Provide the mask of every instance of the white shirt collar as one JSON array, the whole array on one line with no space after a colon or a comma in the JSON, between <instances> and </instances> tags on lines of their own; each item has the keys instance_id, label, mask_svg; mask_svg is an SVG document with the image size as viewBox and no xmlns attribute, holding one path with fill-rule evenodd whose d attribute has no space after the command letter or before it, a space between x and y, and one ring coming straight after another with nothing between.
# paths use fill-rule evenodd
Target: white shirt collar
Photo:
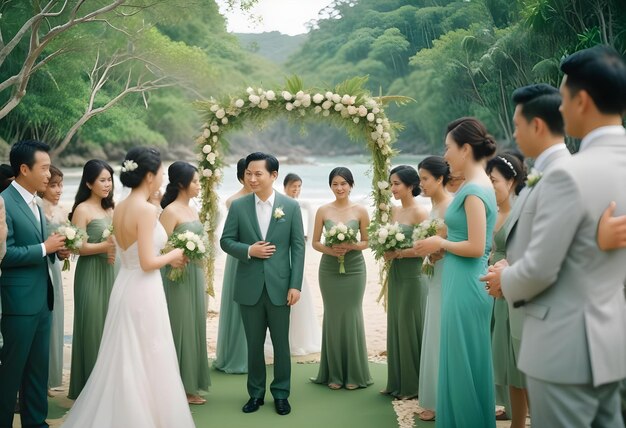
<instances>
[{"instance_id":1,"label":"white shirt collar","mask_svg":"<svg viewBox=\"0 0 626 428\"><path fill-rule=\"evenodd\" d=\"M11 184L15 187L18 192L22 197L27 204L30 205L33 200L36 196L36 193L32 194L17 182L17 181L13 180Z\"/></svg>"},{"instance_id":2,"label":"white shirt collar","mask_svg":"<svg viewBox=\"0 0 626 428\"><path fill-rule=\"evenodd\" d=\"M608 126L603 126L595 129L590 132L582 139L579 150L580 151L584 150L590 146L594 140L601 136L608 135L622 136L626 135L626 130L623 126L615 125L610 125Z\"/></svg>"},{"instance_id":3,"label":"white shirt collar","mask_svg":"<svg viewBox=\"0 0 626 428\"><path fill-rule=\"evenodd\" d=\"M275 192L276 191L272 190L272 193L266 201L262 201L256 194L254 196L255 200L255 204L257 204L261 203L268 204L268 202L270 206L273 206L274 204L275 196Z\"/></svg>"},{"instance_id":4,"label":"white shirt collar","mask_svg":"<svg viewBox=\"0 0 626 428\"><path fill-rule=\"evenodd\" d=\"M567 146L563 143L559 143L549 147L540 154L536 159L534 164L534 168L540 171L544 171L546 161L550 156L552 154L563 149L567 150Z\"/></svg>"}]
</instances>

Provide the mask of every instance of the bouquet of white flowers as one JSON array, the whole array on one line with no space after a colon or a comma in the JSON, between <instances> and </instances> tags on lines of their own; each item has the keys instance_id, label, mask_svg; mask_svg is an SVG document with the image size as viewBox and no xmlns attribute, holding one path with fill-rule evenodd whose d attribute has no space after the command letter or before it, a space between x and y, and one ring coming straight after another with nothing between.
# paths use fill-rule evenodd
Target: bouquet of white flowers
<instances>
[{"instance_id":1,"label":"bouquet of white flowers","mask_svg":"<svg viewBox=\"0 0 626 428\"><path fill-rule=\"evenodd\" d=\"M103 242L107 240L112 235L114 231L113 226L113 224L110 224L108 227L103 230L101 238L101 242Z\"/></svg>"},{"instance_id":2,"label":"bouquet of white flowers","mask_svg":"<svg viewBox=\"0 0 626 428\"><path fill-rule=\"evenodd\" d=\"M402 231L398 222L392 223L379 224L372 222L368 228L369 246L373 251L376 259L378 260L384 257L385 252L410 248L412 245L411 237L406 236Z\"/></svg>"},{"instance_id":3,"label":"bouquet of white flowers","mask_svg":"<svg viewBox=\"0 0 626 428\"><path fill-rule=\"evenodd\" d=\"M326 246L331 246L339 244L352 243L358 242L357 237L357 231L340 222L324 232L324 242ZM338 256L339 268L339 274L345 274L345 264L344 266L345 256Z\"/></svg>"},{"instance_id":4,"label":"bouquet of white flowers","mask_svg":"<svg viewBox=\"0 0 626 428\"><path fill-rule=\"evenodd\" d=\"M425 220L415 227L412 236L414 242L420 240L437 235L440 230L444 227L443 219L435 218L431 219ZM422 267L422 273L424 273L431 278L434 274L434 264L427 255L424 259Z\"/></svg>"},{"instance_id":5,"label":"bouquet of white flowers","mask_svg":"<svg viewBox=\"0 0 626 428\"><path fill-rule=\"evenodd\" d=\"M185 256L192 260L200 259L206 256L208 245L206 236L200 236L190 231L186 231L171 236L168 242L167 248L179 248L183 250ZM183 277L185 272L185 268L172 268L168 276L169 279L176 282L181 280Z\"/></svg>"},{"instance_id":6,"label":"bouquet of white flowers","mask_svg":"<svg viewBox=\"0 0 626 428\"><path fill-rule=\"evenodd\" d=\"M54 232L65 237L65 247L76 254L82 246L87 237L86 232L79 228L75 226L68 221L63 225L62 225ZM66 271L70 270L70 263L69 259L65 259L63 264L62 271Z\"/></svg>"}]
</instances>

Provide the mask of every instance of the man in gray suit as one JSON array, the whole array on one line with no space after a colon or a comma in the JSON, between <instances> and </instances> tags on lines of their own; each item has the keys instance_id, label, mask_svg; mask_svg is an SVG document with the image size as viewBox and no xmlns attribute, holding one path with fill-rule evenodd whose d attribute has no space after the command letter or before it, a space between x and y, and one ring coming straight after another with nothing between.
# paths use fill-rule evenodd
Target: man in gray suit
<instances>
[{"instance_id":1,"label":"man in gray suit","mask_svg":"<svg viewBox=\"0 0 626 428\"><path fill-rule=\"evenodd\" d=\"M567 134L582 139L579 153L556 166L542 177L542 187L537 189L537 208L532 227L530 243L521 260L503 269L501 279L504 296L515 306L524 306L525 318L518 366L527 376L534 427L624 427L620 412L619 382L626 377L626 303L623 289L626 261L626 248L603 253L597 246L596 235L599 219L611 200L616 202L616 214L623 215L626 211L626 193L622 190L626 179L626 131L622 125L622 116L626 109L626 65L617 52L607 46L597 46L573 54L563 61L561 68L565 75L561 88L563 99L561 107Z\"/></svg>"},{"instance_id":2,"label":"man in gray suit","mask_svg":"<svg viewBox=\"0 0 626 428\"><path fill-rule=\"evenodd\" d=\"M514 135L518 146L525 156L535 159L533 170L529 184L521 191L512 208L506 231L506 259L510 265L521 259L530 241L533 223L537 207L538 191L544 184L539 178L542 174L546 174L561 161L569 158L570 154L564 142L564 124L559 108L561 101L561 97L557 88L546 84L537 84L518 88L513 94L512 99L516 106L513 120L515 127ZM511 407L513 423L524 423L528 409L527 404L526 389L510 388ZM515 356L518 361L522 333L523 313L521 308L510 308L509 317L511 335ZM480 279L486 282L486 289L493 297L502 297L500 286L500 276L490 268L492 272Z\"/></svg>"}]
</instances>

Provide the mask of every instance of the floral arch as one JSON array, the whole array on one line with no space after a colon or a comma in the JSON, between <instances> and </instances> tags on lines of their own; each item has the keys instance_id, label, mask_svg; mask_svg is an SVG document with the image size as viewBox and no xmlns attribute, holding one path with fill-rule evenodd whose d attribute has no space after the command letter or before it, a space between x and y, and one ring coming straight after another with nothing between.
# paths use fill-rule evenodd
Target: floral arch
<instances>
[{"instance_id":1,"label":"floral arch","mask_svg":"<svg viewBox=\"0 0 626 428\"><path fill-rule=\"evenodd\" d=\"M206 261L205 270L207 282L207 293L214 297L213 287L218 201L216 189L222 178L224 142L224 135L234 129L240 129L249 122L261 126L269 120L285 116L294 121L325 121L346 129L351 139L365 142L372 154L372 195L374 207L373 222L384 223L389 222L391 193L388 184L388 174L394 152L392 148L399 125L389 121L384 112L384 105L391 100L402 104L410 99L402 97L373 97L363 86L368 77L359 77L348 80L331 89L324 90L317 88L305 89L300 78L294 76L286 81L285 89L248 88L240 94L196 103L205 120L201 134L196 140L198 156L198 166L202 187L202 202L200 216L208 235L210 254Z\"/></svg>"}]
</instances>

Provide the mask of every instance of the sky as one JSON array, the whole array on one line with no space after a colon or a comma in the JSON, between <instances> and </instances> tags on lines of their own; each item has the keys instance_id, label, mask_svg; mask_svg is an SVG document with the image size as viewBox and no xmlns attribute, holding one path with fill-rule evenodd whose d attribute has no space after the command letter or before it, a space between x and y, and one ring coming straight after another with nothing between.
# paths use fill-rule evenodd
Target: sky
<instances>
[{"instance_id":1,"label":"sky","mask_svg":"<svg viewBox=\"0 0 626 428\"><path fill-rule=\"evenodd\" d=\"M262 21L254 24L253 19L240 10L235 10L231 12L225 11L224 0L217 0L220 10L226 16L227 22L227 28L229 32L252 33L275 31L291 35L306 33L305 23L313 19L316 19L319 11L332 2L332 0L259 0L251 12L253 16L262 18Z\"/></svg>"}]
</instances>

